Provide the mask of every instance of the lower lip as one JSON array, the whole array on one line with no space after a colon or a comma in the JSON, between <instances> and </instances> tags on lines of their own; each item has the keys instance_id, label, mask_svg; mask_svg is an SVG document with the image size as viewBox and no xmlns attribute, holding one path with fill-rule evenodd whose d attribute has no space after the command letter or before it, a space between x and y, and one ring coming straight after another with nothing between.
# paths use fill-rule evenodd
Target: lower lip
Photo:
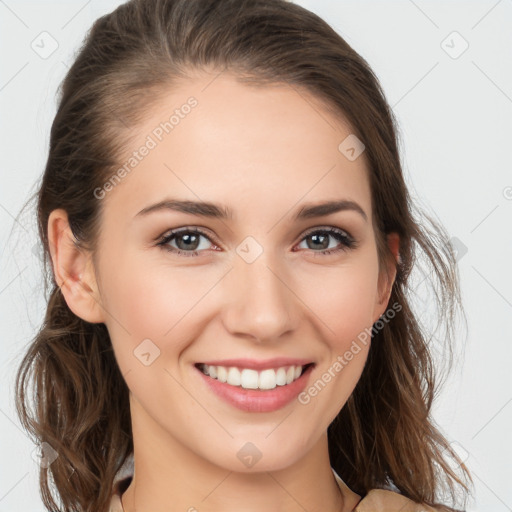
<instances>
[{"instance_id":1,"label":"lower lip","mask_svg":"<svg viewBox=\"0 0 512 512\"><path fill-rule=\"evenodd\" d=\"M200 375L211 390L218 396L233 406L241 410L248 412L272 412L280 409L289 403L301 393L306 386L308 378L314 365L307 368L300 377L289 384L282 386L277 386L270 390L263 390L247 389L237 386L233 386L210 377L197 368L195 369Z\"/></svg>"}]
</instances>

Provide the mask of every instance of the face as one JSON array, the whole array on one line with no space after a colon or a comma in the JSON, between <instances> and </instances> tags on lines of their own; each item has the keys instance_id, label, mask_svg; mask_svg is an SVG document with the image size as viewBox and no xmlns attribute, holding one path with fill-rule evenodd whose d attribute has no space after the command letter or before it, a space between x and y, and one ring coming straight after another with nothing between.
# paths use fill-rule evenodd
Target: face
<instances>
[{"instance_id":1,"label":"face","mask_svg":"<svg viewBox=\"0 0 512 512\"><path fill-rule=\"evenodd\" d=\"M102 226L94 270L103 319L109 331L118 364L130 390L132 419L161 441L181 446L204 460L233 471L251 471L241 460L246 454L261 453L257 471L283 469L311 451L350 396L362 372L370 344L360 343L357 352L352 343L385 312L372 216L372 205L365 155L350 160L337 148L351 132L348 125L328 112L313 96L286 85L256 87L239 83L227 73L191 78L161 98L137 129L123 164L129 162L116 185L107 185L101 194ZM308 209L323 203L345 201L345 207L324 212ZM211 206L191 207L196 202L215 204ZM167 207L150 208L167 200Z\"/></svg>"}]
</instances>

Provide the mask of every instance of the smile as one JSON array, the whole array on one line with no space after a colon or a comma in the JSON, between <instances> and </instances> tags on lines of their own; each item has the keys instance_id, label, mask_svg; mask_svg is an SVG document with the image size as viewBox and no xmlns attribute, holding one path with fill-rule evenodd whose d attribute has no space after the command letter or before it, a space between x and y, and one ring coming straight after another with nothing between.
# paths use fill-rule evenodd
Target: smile
<instances>
[{"instance_id":1,"label":"smile","mask_svg":"<svg viewBox=\"0 0 512 512\"><path fill-rule=\"evenodd\" d=\"M222 361L199 363L194 364L196 375L200 377L201 384L207 393L211 393L223 402L244 412L261 413L276 411L292 403L306 386L315 364L300 360L290 360L279 358L264 363L247 360L237 360L223 361L224 365L218 364Z\"/></svg>"},{"instance_id":2,"label":"smile","mask_svg":"<svg viewBox=\"0 0 512 512\"><path fill-rule=\"evenodd\" d=\"M200 363L195 366L206 375L223 383L226 383L232 386L248 389L270 390L276 388L276 386L285 386L290 384L299 378L307 368L313 364L284 366L258 371L254 369L209 365Z\"/></svg>"}]
</instances>

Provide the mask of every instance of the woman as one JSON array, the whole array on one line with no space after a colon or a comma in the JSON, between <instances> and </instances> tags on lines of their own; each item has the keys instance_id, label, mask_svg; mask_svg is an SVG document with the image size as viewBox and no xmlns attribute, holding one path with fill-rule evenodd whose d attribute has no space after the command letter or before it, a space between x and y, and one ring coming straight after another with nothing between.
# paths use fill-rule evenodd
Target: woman
<instances>
[{"instance_id":1,"label":"woman","mask_svg":"<svg viewBox=\"0 0 512 512\"><path fill-rule=\"evenodd\" d=\"M439 309L449 327L460 299L455 261L442 226L423 227L415 217L400 166L395 123L379 84L366 62L325 22L307 10L285 0L132 0L96 21L62 85L62 96L52 128L49 157L38 197L39 230L51 272L52 286L45 322L26 355L17 375L18 413L26 429L57 454L41 468L41 491L46 508L58 510L47 479L53 479L63 511L263 510L298 511L454 510L456 490L470 491L449 464L453 457L467 478L471 476L429 416L436 386L427 337L410 306L407 290L418 247L426 255L439 288ZM31 414L25 385L33 378L39 407ZM445 490L451 491L452 504L441 502Z\"/></svg>"}]
</instances>

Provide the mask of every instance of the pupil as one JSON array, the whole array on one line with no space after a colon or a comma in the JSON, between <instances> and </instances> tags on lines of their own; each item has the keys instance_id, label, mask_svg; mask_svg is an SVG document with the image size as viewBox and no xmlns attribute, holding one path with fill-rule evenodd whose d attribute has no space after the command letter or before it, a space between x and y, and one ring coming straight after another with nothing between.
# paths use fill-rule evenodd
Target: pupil
<instances>
[{"instance_id":1,"label":"pupil","mask_svg":"<svg viewBox=\"0 0 512 512\"><path fill-rule=\"evenodd\" d=\"M321 244L321 248L325 250L328 246L328 236L315 234L316 235L311 235L311 237L310 238L314 240L318 240L319 237L323 238L323 240ZM316 247L318 248L318 244Z\"/></svg>"},{"instance_id":2,"label":"pupil","mask_svg":"<svg viewBox=\"0 0 512 512\"><path fill-rule=\"evenodd\" d=\"M180 235L177 240L177 245L180 246L179 241L180 240L186 240L185 245L184 247L180 247L180 249L192 249L190 248L195 249L197 248L198 236L194 234L187 234L183 235ZM193 247L191 247L190 243L192 243Z\"/></svg>"}]
</instances>

